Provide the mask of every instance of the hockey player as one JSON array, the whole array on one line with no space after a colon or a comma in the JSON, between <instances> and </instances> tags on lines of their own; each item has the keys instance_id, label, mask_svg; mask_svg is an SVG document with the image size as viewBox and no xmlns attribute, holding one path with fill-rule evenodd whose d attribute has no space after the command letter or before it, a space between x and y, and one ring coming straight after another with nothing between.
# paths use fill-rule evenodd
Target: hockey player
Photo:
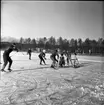
<instances>
[{"instance_id":1,"label":"hockey player","mask_svg":"<svg viewBox=\"0 0 104 105\"><path fill-rule=\"evenodd\" d=\"M18 48L17 50L16 45L14 42L9 48L4 51L3 55L3 59L4 63L2 68L1 71L4 72L6 71L4 70L8 62L9 62L8 70L11 72L12 71L11 68L13 62L10 56L9 56L11 52L15 50L16 51L18 52Z\"/></svg>"},{"instance_id":2,"label":"hockey player","mask_svg":"<svg viewBox=\"0 0 104 105\"><path fill-rule=\"evenodd\" d=\"M64 67L65 65L65 58L64 57L62 52L59 63L60 67Z\"/></svg>"},{"instance_id":3,"label":"hockey player","mask_svg":"<svg viewBox=\"0 0 104 105\"><path fill-rule=\"evenodd\" d=\"M31 60L31 55L32 51L30 47L27 52L28 55L29 53L29 60Z\"/></svg>"},{"instance_id":4,"label":"hockey player","mask_svg":"<svg viewBox=\"0 0 104 105\"><path fill-rule=\"evenodd\" d=\"M56 56L57 56L59 60L59 57L58 50L55 50L51 55L50 57L52 61L51 67L54 68L56 64L57 62L58 64L58 59L57 61Z\"/></svg>"},{"instance_id":5,"label":"hockey player","mask_svg":"<svg viewBox=\"0 0 104 105\"><path fill-rule=\"evenodd\" d=\"M40 65L42 65L42 61L46 66L45 60L46 60L45 56L45 52L42 51L44 50L41 50L39 55L38 56L40 60Z\"/></svg>"}]
</instances>

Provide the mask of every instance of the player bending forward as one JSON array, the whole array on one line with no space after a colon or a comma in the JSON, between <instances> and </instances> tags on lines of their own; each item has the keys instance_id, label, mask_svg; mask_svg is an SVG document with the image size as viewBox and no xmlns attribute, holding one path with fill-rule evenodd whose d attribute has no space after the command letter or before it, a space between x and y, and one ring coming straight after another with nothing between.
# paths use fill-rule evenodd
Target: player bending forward
<instances>
[{"instance_id":1,"label":"player bending forward","mask_svg":"<svg viewBox=\"0 0 104 105\"><path fill-rule=\"evenodd\" d=\"M10 56L9 56L12 51L14 50L18 52L18 48L17 50L16 45L14 42L9 48L4 51L3 55L3 59L4 63L2 68L1 71L4 72L6 71L4 70L8 62L9 62L8 70L11 72L12 71L11 68L12 62L13 62Z\"/></svg>"}]
</instances>

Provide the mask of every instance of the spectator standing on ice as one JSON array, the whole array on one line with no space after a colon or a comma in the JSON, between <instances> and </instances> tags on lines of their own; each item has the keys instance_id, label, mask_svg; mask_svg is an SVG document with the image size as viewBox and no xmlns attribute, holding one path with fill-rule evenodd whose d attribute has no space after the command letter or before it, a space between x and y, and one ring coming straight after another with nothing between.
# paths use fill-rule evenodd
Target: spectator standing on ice
<instances>
[{"instance_id":1,"label":"spectator standing on ice","mask_svg":"<svg viewBox=\"0 0 104 105\"><path fill-rule=\"evenodd\" d=\"M89 55L91 55L91 49L89 49Z\"/></svg>"},{"instance_id":2,"label":"spectator standing on ice","mask_svg":"<svg viewBox=\"0 0 104 105\"><path fill-rule=\"evenodd\" d=\"M80 63L79 62L77 56L77 51L75 51L74 54L74 62L73 66L75 67L79 65L76 65Z\"/></svg>"},{"instance_id":3,"label":"spectator standing on ice","mask_svg":"<svg viewBox=\"0 0 104 105\"><path fill-rule=\"evenodd\" d=\"M68 67L69 65L69 61L70 61L72 65L71 56L71 52L67 51L65 54L67 62Z\"/></svg>"},{"instance_id":4,"label":"spectator standing on ice","mask_svg":"<svg viewBox=\"0 0 104 105\"><path fill-rule=\"evenodd\" d=\"M11 72L12 71L11 68L12 62L13 62L10 56L9 56L11 52L15 50L16 51L18 52L18 50L15 43L13 43L9 48L4 51L3 55L3 59L4 63L2 68L1 71L4 72L6 71L4 70L8 62L9 62L8 70Z\"/></svg>"}]
</instances>

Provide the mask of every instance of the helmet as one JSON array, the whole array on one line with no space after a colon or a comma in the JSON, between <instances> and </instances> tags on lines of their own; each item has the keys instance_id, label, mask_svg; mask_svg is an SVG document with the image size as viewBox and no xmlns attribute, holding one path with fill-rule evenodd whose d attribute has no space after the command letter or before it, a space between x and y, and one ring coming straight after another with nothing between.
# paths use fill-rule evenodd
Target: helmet
<instances>
[{"instance_id":1,"label":"helmet","mask_svg":"<svg viewBox=\"0 0 104 105\"><path fill-rule=\"evenodd\" d=\"M44 53L47 51L43 50Z\"/></svg>"}]
</instances>

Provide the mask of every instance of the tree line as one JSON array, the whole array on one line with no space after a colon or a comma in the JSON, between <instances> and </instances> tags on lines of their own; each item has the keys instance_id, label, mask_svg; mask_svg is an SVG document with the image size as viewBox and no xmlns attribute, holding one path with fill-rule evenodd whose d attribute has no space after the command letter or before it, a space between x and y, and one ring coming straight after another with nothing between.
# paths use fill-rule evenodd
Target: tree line
<instances>
[{"instance_id":1,"label":"tree line","mask_svg":"<svg viewBox=\"0 0 104 105\"><path fill-rule=\"evenodd\" d=\"M69 39L64 39L61 37L57 38L59 39L54 39L56 38L52 36L49 38L47 38L45 37L37 39L33 38L34 39L28 38L24 38L22 37L20 38L18 43L17 44L21 51L26 50L29 48L32 48L34 50L40 49L42 48L46 50L47 52L55 49L60 49L61 51L65 50L64 51L70 50L68 51L74 52L76 50L78 53L83 54L89 54L89 50L90 52L90 54L100 54L104 55L104 39L102 38L97 39L99 40L94 40L94 39L92 40L88 38L86 38L83 42L81 38L77 39L71 38L73 39L67 40ZM11 43L6 43L8 42L4 43L2 41L1 45L0 49L1 47L2 49L8 46Z\"/></svg>"}]
</instances>

